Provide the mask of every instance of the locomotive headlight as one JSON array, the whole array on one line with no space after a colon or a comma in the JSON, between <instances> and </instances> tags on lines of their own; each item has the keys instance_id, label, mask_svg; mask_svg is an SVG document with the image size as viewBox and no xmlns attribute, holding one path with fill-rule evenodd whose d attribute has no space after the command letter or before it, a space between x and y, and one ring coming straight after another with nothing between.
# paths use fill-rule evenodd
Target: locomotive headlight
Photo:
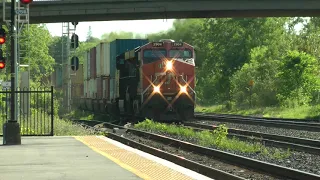
<instances>
[{"instance_id":1,"label":"locomotive headlight","mask_svg":"<svg viewBox=\"0 0 320 180\"><path fill-rule=\"evenodd\" d=\"M185 86L180 86L180 92L183 93L187 93L187 87Z\"/></svg>"},{"instance_id":2,"label":"locomotive headlight","mask_svg":"<svg viewBox=\"0 0 320 180\"><path fill-rule=\"evenodd\" d=\"M173 61L167 61L166 66L166 70L172 70L173 65L172 62Z\"/></svg>"},{"instance_id":3,"label":"locomotive headlight","mask_svg":"<svg viewBox=\"0 0 320 180\"><path fill-rule=\"evenodd\" d=\"M158 86L154 86L154 93L160 93L160 87Z\"/></svg>"}]
</instances>

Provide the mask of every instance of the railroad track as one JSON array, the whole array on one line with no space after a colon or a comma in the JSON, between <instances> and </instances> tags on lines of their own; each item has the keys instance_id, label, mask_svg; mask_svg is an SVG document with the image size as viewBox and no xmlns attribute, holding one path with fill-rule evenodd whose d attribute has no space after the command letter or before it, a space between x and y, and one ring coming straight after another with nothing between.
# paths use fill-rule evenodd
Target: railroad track
<instances>
[{"instance_id":1,"label":"railroad track","mask_svg":"<svg viewBox=\"0 0 320 180\"><path fill-rule=\"evenodd\" d=\"M163 143L169 144L179 149L215 158L238 166L243 167L267 174L271 174L285 179L289 178L292 179L309 179L311 180L320 178L320 176L315 174L310 173L273 164L229 153L214 149L204 147L175 139L161 135L130 128L125 129L125 133L130 133L134 135L144 137ZM114 133L109 132L107 136L113 139L121 142L135 148L139 149L168 160L185 167L207 176L211 178L220 179L243 179L242 177L236 176L232 174L224 172L218 169L203 165L198 163L163 151L134 141L130 139ZM92 128L98 124L103 124L97 128L100 132L103 128L117 128L124 131L124 127L105 122L95 121L74 120L74 122L79 123L84 123Z\"/></svg>"},{"instance_id":2,"label":"railroad track","mask_svg":"<svg viewBox=\"0 0 320 180\"><path fill-rule=\"evenodd\" d=\"M320 123L308 121L309 122L303 122L303 120L290 121L290 120L271 119L261 118L251 117L247 117L228 115L207 114L205 114L195 113L194 117L198 120L207 120L211 121L228 122L240 124L258 125L261 126L274 127L279 128L290 129L303 130L316 132L320 132Z\"/></svg>"},{"instance_id":3,"label":"railroad track","mask_svg":"<svg viewBox=\"0 0 320 180\"><path fill-rule=\"evenodd\" d=\"M247 118L252 119L257 119L268 120L279 121L294 122L315 123L320 123L320 119L303 119L291 118L287 118L269 117L262 117L246 115L229 114L225 114L209 113L205 113L195 112L195 115L214 115L218 116L233 117Z\"/></svg>"},{"instance_id":4,"label":"railroad track","mask_svg":"<svg viewBox=\"0 0 320 180\"><path fill-rule=\"evenodd\" d=\"M249 140L253 137L259 138L258 139L258 140L263 142L263 144L271 146L294 149L294 150L306 152L314 154L320 155L320 141L316 140L299 138L294 137L282 136L271 134L262 133L250 131L242 130L238 129L228 128L228 130L229 136L233 136L238 138L241 139ZM195 128L201 128L199 129L194 129L197 130L213 130L217 128L216 126L212 126L198 123L186 122L183 124L188 127Z\"/></svg>"}]
</instances>

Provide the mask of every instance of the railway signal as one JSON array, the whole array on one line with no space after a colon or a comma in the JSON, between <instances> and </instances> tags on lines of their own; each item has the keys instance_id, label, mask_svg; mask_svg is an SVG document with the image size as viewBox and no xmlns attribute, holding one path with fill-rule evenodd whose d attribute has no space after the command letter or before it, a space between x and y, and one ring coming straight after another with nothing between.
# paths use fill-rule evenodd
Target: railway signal
<instances>
[{"instance_id":1,"label":"railway signal","mask_svg":"<svg viewBox=\"0 0 320 180\"><path fill-rule=\"evenodd\" d=\"M74 48L75 49L79 47L79 44L78 35L74 33L71 38L71 48Z\"/></svg>"},{"instance_id":2,"label":"railway signal","mask_svg":"<svg viewBox=\"0 0 320 180\"><path fill-rule=\"evenodd\" d=\"M5 61L5 57L3 55L3 51L4 50L0 49L0 69L4 69L6 65Z\"/></svg>"},{"instance_id":3,"label":"railway signal","mask_svg":"<svg viewBox=\"0 0 320 180\"><path fill-rule=\"evenodd\" d=\"M79 61L78 57L74 56L73 56L71 60L71 68L73 71L77 71L79 68Z\"/></svg>"},{"instance_id":4,"label":"railway signal","mask_svg":"<svg viewBox=\"0 0 320 180\"><path fill-rule=\"evenodd\" d=\"M26 5L27 5L33 2L33 0L20 0L20 3Z\"/></svg>"},{"instance_id":5,"label":"railway signal","mask_svg":"<svg viewBox=\"0 0 320 180\"><path fill-rule=\"evenodd\" d=\"M6 41L6 33L5 28L4 30L1 26L0 28L0 45L4 44Z\"/></svg>"}]
</instances>

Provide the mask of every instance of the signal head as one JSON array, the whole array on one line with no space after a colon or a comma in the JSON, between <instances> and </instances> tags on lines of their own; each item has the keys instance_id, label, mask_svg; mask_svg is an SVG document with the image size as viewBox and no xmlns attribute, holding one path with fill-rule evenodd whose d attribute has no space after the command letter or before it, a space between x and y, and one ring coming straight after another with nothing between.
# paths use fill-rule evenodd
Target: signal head
<instances>
[{"instance_id":1,"label":"signal head","mask_svg":"<svg viewBox=\"0 0 320 180\"><path fill-rule=\"evenodd\" d=\"M0 69L4 69L6 65L4 61L0 61Z\"/></svg>"},{"instance_id":2,"label":"signal head","mask_svg":"<svg viewBox=\"0 0 320 180\"><path fill-rule=\"evenodd\" d=\"M5 37L0 36L0 45L4 44L6 41Z\"/></svg>"},{"instance_id":3,"label":"signal head","mask_svg":"<svg viewBox=\"0 0 320 180\"><path fill-rule=\"evenodd\" d=\"M1 26L0 31L0 45L4 44L6 41L6 32L5 31Z\"/></svg>"},{"instance_id":4,"label":"signal head","mask_svg":"<svg viewBox=\"0 0 320 180\"><path fill-rule=\"evenodd\" d=\"M20 3L27 5L33 2L33 0L20 0Z\"/></svg>"}]
</instances>

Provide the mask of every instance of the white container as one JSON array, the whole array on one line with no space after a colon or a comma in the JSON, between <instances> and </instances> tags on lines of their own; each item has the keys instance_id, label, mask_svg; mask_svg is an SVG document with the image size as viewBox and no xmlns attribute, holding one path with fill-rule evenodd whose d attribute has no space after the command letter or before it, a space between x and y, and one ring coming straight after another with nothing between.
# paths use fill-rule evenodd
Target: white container
<instances>
[{"instance_id":1,"label":"white container","mask_svg":"<svg viewBox=\"0 0 320 180\"><path fill-rule=\"evenodd\" d=\"M101 43L99 43L96 47L96 76L99 77L101 76L101 66L100 68L101 62Z\"/></svg>"},{"instance_id":2,"label":"white container","mask_svg":"<svg viewBox=\"0 0 320 180\"><path fill-rule=\"evenodd\" d=\"M110 90L110 96L109 94L110 100L116 99L115 98L115 91L114 93L115 89L115 80L116 79L112 78L110 80L110 87L109 92Z\"/></svg>"},{"instance_id":3,"label":"white container","mask_svg":"<svg viewBox=\"0 0 320 180\"><path fill-rule=\"evenodd\" d=\"M97 79L91 79L92 81L92 87L91 85L92 93L92 97L93 99L97 99Z\"/></svg>"},{"instance_id":4,"label":"white container","mask_svg":"<svg viewBox=\"0 0 320 180\"><path fill-rule=\"evenodd\" d=\"M87 59L88 57L86 51L83 56L84 56L83 69L83 73L84 81L88 79L88 66Z\"/></svg>"},{"instance_id":5,"label":"white container","mask_svg":"<svg viewBox=\"0 0 320 180\"><path fill-rule=\"evenodd\" d=\"M101 60L100 59L101 75L104 76L110 76L110 43L101 43L101 54L100 58Z\"/></svg>"},{"instance_id":6,"label":"white container","mask_svg":"<svg viewBox=\"0 0 320 180\"><path fill-rule=\"evenodd\" d=\"M107 80L103 80L102 82L102 86L103 94L102 92L103 96L103 99L106 99L107 95L106 96L107 88L108 88L106 82L107 84Z\"/></svg>"},{"instance_id":7,"label":"white container","mask_svg":"<svg viewBox=\"0 0 320 180\"><path fill-rule=\"evenodd\" d=\"M88 51L86 52L87 56L87 79L91 79L91 78L90 71L91 73L90 68L90 51Z\"/></svg>"}]
</instances>

